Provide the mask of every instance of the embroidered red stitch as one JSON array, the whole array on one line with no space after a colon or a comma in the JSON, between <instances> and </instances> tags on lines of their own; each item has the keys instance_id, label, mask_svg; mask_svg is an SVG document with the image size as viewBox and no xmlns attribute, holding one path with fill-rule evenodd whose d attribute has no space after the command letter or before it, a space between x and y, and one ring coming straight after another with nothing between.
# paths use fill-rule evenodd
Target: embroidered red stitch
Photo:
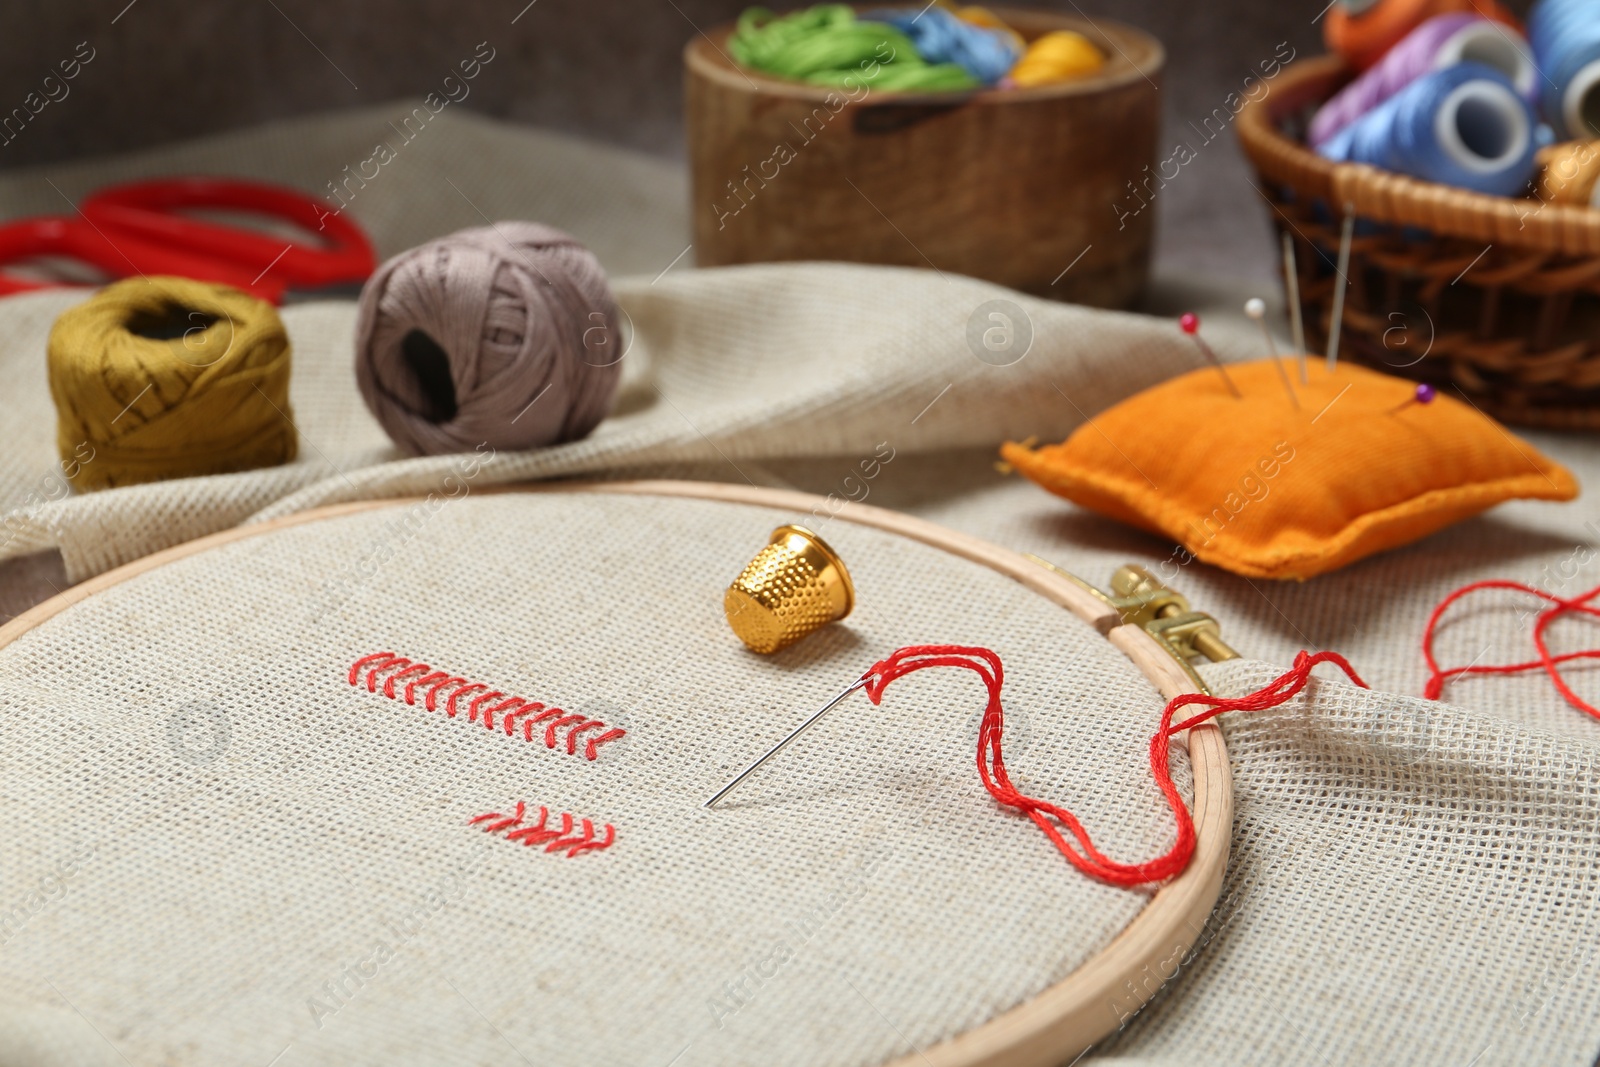
<instances>
[{"instance_id":1,"label":"embroidered red stitch","mask_svg":"<svg viewBox=\"0 0 1600 1067\"><path fill-rule=\"evenodd\" d=\"M598 746L619 739L625 735L625 730L614 728L603 734L590 740L586 747L586 758L591 761L595 760Z\"/></svg>"},{"instance_id":2,"label":"embroidered red stitch","mask_svg":"<svg viewBox=\"0 0 1600 1067\"><path fill-rule=\"evenodd\" d=\"M369 692L375 692L379 673L383 671L394 669L402 669L413 662L405 657L392 656L385 661L376 664L369 669L367 681ZM392 691L388 696L393 696Z\"/></svg>"},{"instance_id":3,"label":"embroidered red stitch","mask_svg":"<svg viewBox=\"0 0 1600 1067\"><path fill-rule=\"evenodd\" d=\"M438 671L433 671L412 681L406 687L404 698L408 705L415 705L414 694L417 686L433 681L446 679L450 676L446 672Z\"/></svg>"},{"instance_id":4,"label":"embroidered red stitch","mask_svg":"<svg viewBox=\"0 0 1600 1067\"><path fill-rule=\"evenodd\" d=\"M415 672L426 674L432 670L428 664L414 664L397 673L389 676L384 685L384 694L387 698L395 699L394 687L400 679Z\"/></svg>"},{"instance_id":5,"label":"embroidered red stitch","mask_svg":"<svg viewBox=\"0 0 1600 1067\"><path fill-rule=\"evenodd\" d=\"M441 680L437 681L429 690L425 700L425 707L430 711L437 710L436 702L438 693L444 686L454 684L462 685L467 684L467 680L458 676L452 676L445 672L440 672Z\"/></svg>"},{"instance_id":6,"label":"embroidered red stitch","mask_svg":"<svg viewBox=\"0 0 1600 1067\"><path fill-rule=\"evenodd\" d=\"M599 720L589 720L571 729L567 736L567 752L575 755L577 739L580 732L594 728L602 728L605 724Z\"/></svg>"},{"instance_id":7,"label":"embroidered red stitch","mask_svg":"<svg viewBox=\"0 0 1600 1067\"><path fill-rule=\"evenodd\" d=\"M492 729L494 724L494 715L499 712L504 711L507 716L514 715L517 708L527 703L520 697L511 697L484 711L482 721L486 729Z\"/></svg>"},{"instance_id":8,"label":"embroidered red stitch","mask_svg":"<svg viewBox=\"0 0 1600 1067\"><path fill-rule=\"evenodd\" d=\"M469 826L488 819L498 819L502 820L484 828L489 832L496 832L521 823L525 810L525 804L519 801L515 813L509 817L503 817L498 813L489 813L478 816L469 821ZM541 821L544 817L546 811L541 808Z\"/></svg>"},{"instance_id":9,"label":"embroidered red stitch","mask_svg":"<svg viewBox=\"0 0 1600 1067\"><path fill-rule=\"evenodd\" d=\"M547 706L538 702L529 702L508 712L502 719L504 732L508 735L514 734L514 722L517 716L527 713L545 710Z\"/></svg>"},{"instance_id":10,"label":"embroidered red stitch","mask_svg":"<svg viewBox=\"0 0 1600 1067\"><path fill-rule=\"evenodd\" d=\"M520 840L524 845L540 843L559 835L559 831L547 830L546 827L549 811L541 805L539 821L536 825L517 830L507 835L507 840Z\"/></svg>"},{"instance_id":11,"label":"embroidered red stitch","mask_svg":"<svg viewBox=\"0 0 1600 1067\"><path fill-rule=\"evenodd\" d=\"M615 839L615 832L612 824L606 824L605 829L605 835L603 839L598 839L575 846L567 852L568 859L586 850L599 850L609 848Z\"/></svg>"},{"instance_id":12,"label":"embroidered red stitch","mask_svg":"<svg viewBox=\"0 0 1600 1067\"><path fill-rule=\"evenodd\" d=\"M579 715L566 715L550 723L545 734L545 743L547 748L554 748L556 744L555 733L562 726L577 722L583 722L587 716Z\"/></svg>"},{"instance_id":13,"label":"embroidered red stitch","mask_svg":"<svg viewBox=\"0 0 1600 1067\"><path fill-rule=\"evenodd\" d=\"M486 701L495 700L503 697L507 694L497 690L491 690L475 697L469 705L468 722L477 721L481 705Z\"/></svg>"},{"instance_id":14,"label":"embroidered red stitch","mask_svg":"<svg viewBox=\"0 0 1600 1067\"><path fill-rule=\"evenodd\" d=\"M550 707L533 718L524 721L524 740L530 743L533 739L534 726L547 719L564 715L564 711L558 707Z\"/></svg>"},{"instance_id":15,"label":"embroidered red stitch","mask_svg":"<svg viewBox=\"0 0 1600 1067\"><path fill-rule=\"evenodd\" d=\"M588 762L597 760L599 747L626 736L626 730L608 727L603 721L506 693L388 651L383 651L358 658L346 676L350 686L359 687L364 676L367 690L376 694L381 679L383 696L414 706L417 688L427 686L423 705L430 711L437 711L440 694L448 688L450 693L444 705L447 717L458 717L460 700L468 695L467 721L481 721L485 728L493 731L497 713L504 733L511 737L520 721L524 742L533 742L535 724L543 725L545 747L556 749L559 734L565 727L565 749L570 756L579 754L579 734L593 730L601 732L585 739L582 755ZM604 847L585 840L582 848ZM571 833L570 825L560 833Z\"/></svg>"},{"instance_id":16,"label":"embroidered red stitch","mask_svg":"<svg viewBox=\"0 0 1600 1067\"><path fill-rule=\"evenodd\" d=\"M395 654L385 651L362 657L356 661L349 672L348 681L353 686L357 685L359 672L362 666L370 662L392 658Z\"/></svg>"},{"instance_id":17,"label":"embroidered red stitch","mask_svg":"<svg viewBox=\"0 0 1600 1067\"><path fill-rule=\"evenodd\" d=\"M519 801L514 812L509 815L497 812L484 813L469 820L468 825L486 823L485 832L496 833L509 830L505 836L508 841L518 841L525 846L545 845L544 851L551 853L565 850L569 859L585 851L608 849L614 843L616 836L614 826L605 824L603 837L597 837L592 819L581 818L581 833L573 836L574 818L570 813L561 813L561 829L554 829L547 826L550 813L548 808L541 806L537 823L530 826L522 825L526 810L524 802Z\"/></svg>"},{"instance_id":18,"label":"embroidered red stitch","mask_svg":"<svg viewBox=\"0 0 1600 1067\"><path fill-rule=\"evenodd\" d=\"M465 693L475 690L486 690L490 687L477 683L471 683L457 689L451 696L447 704L447 713L449 717L454 717L458 714L457 700Z\"/></svg>"}]
</instances>

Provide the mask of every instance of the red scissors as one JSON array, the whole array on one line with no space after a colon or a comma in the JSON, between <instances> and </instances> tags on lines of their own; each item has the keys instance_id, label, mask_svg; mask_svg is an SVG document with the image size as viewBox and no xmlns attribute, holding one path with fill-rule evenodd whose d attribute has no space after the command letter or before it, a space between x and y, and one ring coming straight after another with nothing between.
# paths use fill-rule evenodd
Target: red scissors
<instances>
[{"instance_id":1,"label":"red scissors","mask_svg":"<svg viewBox=\"0 0 1600 1067\"><path fill-rule=\"evenodd\" d=\"M36 257L60 257L80 261L116 278L154 274L175 275L231 285L278 305L290 291L360 284L374 271L375 257L367 236L356 224L298 190L244 180L207 177L174 177L115 185L96 191L79 206L79 217L36 217L0 225L0 296L69 284L5 274L3 267ZM246 213L292 224L321 238L320 245L196 218L185 213L198 210L215 210Z\"/></svg>"}]
</instances>

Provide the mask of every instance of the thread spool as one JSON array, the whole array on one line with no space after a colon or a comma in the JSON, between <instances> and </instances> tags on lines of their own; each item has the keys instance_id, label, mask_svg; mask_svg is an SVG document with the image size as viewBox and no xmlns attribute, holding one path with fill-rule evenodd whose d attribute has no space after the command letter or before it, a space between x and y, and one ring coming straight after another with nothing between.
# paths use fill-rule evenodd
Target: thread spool
<instances>
[{"instance_id":1,"label":"thread spool","mask_svg":"<svg viewBox=\"0 0 1600 1067\"><path fill-rule=\"evenodd\" d=\"M72 483L82 489L103 489L181 477L234 472L285 463L296 456L297 442L288 396L292 348L274 307L233 288L174 277L133 277L110 285L56 319L47 344L49 386L58 411L58 447L63 462L78 470Z\"/></svg>"},{"instance_id":2,"label":"thread spool","mask_svg":"<svg viewBox=\"0 0 1600 1067\"><path fill-rule=\"evenodd\" d=\"M578 439L590 432L607 413L619 379L622 343L616 306L599 261L575 239L553 228L530 222L500 222L488 227L466 229L399 254L382 264L362 290L356 336L356 380L367 406L398 446L412 455L470 452L485 444L497 449L527 449Z\"/></svg>"},{"instance_id":3,"label":"thread spool","mask_svg":"<svg viewBox=\"0 0 1600 1067\"><path fill-rule=\"evenodd\" d=\"M1365 163L1410 176L1490 194L1509 196L1523 192L1534 171L1534 113L1501 73L1479 63L1468 62L1424 75L1316 149L1318 153L1336 161Z\"/></svg>"},{"instance_id":4,"label":"thread spool","mask_svg":"<svg viewBox=\"0 0 1600 1067\"><path fill-rule=\"evenodd\" d=\"M1337 0L1324 18L1323 35L1329 50L1339 55L1356 71L1364 71L1378 62L1389 51L1422 23L1435 16L1458 13L1472 13L1513 28L1518 28L1517 19L1495 0Z\"/></svg>"},{"instance_id":5,"label":"thread spool","mask_svg":"<svg viewBox=\"0 0 1600 1067\"><path fill-rule=\"evenodd\" d=\"M1578 141L1556 145L1540 150L1537 158L1540 169L1536 195L1541 201L1600 207L1600 141Z\"/></svg>"},{"instance_id":6,"label":"thread spool","mask_svg":"<svg viewBox=\"0 0 1600 1067\"><path fill-rule=\"evenodd\" d=\"M1560 140L1600 137L1600 0L1540 0L1530 13L1528 29L1534 56L1545 76L1542 92L1542 111Z\"/></svg>"},{"instance_id":7,"label":"thread spool","mask_svg":"<svg viewBox=\"0 0 1600 1067\"><path fill-rule=\"evenodd\" d=\"M1478 62L1502 72L1524 99L1537 100L1537 73L1524 39L1515 31L1473 14L1452 14L1430 18L1404 38L1376 64L1327 101L1312 119L1306 140L1315 148L1428 72L1467 62Z\"/></svg>"},{"instance_id":8,"label":"thread spool","mask_svg":"<svg viewBox=\"0 0 1600 1067\"><path fill-rule=\"evenodd\" d=\"M864 86L882 90L949 90L974 88L978 82L957 63L927 63L907 35L887 23L858 20L852 8L843 4L820 4L779 18L766 8L754 7L743 11L727 44L734 60L748 68L796 80L855 89Z\"/></svg>"}]
</instances>

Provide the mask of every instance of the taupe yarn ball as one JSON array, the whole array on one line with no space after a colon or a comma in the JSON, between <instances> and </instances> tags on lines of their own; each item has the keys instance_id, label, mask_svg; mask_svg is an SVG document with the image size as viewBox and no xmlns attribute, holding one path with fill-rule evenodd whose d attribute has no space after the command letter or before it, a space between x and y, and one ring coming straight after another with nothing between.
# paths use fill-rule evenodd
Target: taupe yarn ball
<instances>
[{"instance_id":1,"label":"taupe yarn ball","mask_svg":"<svg viewBox=\"0 0 1600 1067\"><path fill-rule=\"evenodd\" d=\"M567 234L541 224L511 221L464 230L414 248L387 260L365 285L361 296L356 339L356 379L367 406L397 445L413 455L470 452L485 444L497 449L522 450L578 439L589 433L607 413L620 376L622 341L617 308L602 267L592 253Z\"/></svg>"}]
</instances>

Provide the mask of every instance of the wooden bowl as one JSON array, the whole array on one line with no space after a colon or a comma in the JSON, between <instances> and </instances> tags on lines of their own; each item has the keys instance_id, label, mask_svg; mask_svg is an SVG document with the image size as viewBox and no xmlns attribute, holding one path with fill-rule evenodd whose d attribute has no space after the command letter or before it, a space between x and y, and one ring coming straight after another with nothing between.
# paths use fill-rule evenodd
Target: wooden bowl
<instances>
[{"instance_id":1,"label":"wooden bowl","mask_svg":"<svg viewBox=\"0 0 1600 1067\"><path fill-rule=\"evenodd\" d=\"M996 13L1028 40L1064 28L1093 39L1109 60L1094 76L1049 87L922 94L873 91L868 83L850 92L783 80L738 66L727 53L731 24L695 37L685 49L687 119L697 263L708 266L767 261L836 260L921 267L978 277L1034 294L1098 306L1127 307L1137 300L1147 280L1154 212L1129 213L1127 189L1155 162L1164 48L1148 34L1116 23L1002 8Z\"/></svg>"}]
</instances>

